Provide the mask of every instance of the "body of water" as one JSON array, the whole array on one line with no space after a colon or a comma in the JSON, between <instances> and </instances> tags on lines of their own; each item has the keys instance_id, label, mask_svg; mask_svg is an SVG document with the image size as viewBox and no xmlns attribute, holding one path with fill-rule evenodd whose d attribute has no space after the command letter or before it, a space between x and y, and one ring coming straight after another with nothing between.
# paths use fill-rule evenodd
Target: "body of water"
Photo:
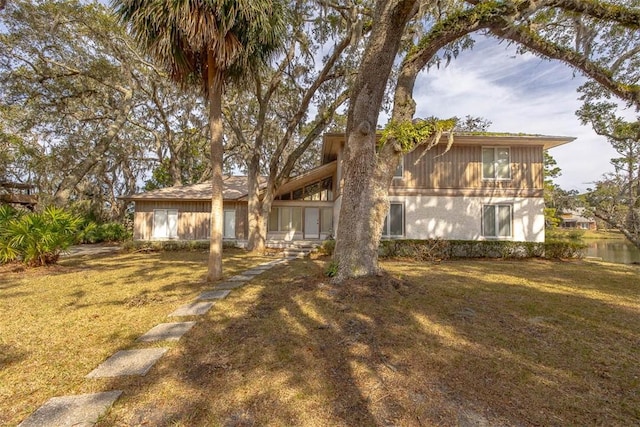
<instances>
[{"instance_id":1,"label":"body of water","mask_svg":"<svg viewBox=\"0 0 640 427\"><path fill-rule=\"evenodd\" d=\"M610 239L585 239L584 241L588 246L585 256L602 258L604 261L627 264L634 263L640 263L640 250L626 240Z\"/></svg>"}]
</instances>

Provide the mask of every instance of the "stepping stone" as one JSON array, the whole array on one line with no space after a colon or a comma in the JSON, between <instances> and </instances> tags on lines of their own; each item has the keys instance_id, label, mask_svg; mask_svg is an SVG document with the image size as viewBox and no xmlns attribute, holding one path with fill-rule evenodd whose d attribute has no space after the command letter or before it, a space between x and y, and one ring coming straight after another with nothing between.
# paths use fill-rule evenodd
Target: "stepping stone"
<instances>
[{"instance_id":1,"label":"stepping stone","mask_svg":"<svg viewBox=\"0 0 640 427\"><path fill-rule=\"evenodd\" d=\"M270 270L271 268L275 266L275 264L264 264L256 266L251 270L258 270L263 272L266 271Z\"/></svg>"},{"instance_id":2,"label":"stepping stone","mask_svg":"<svg viewBox=\"0 0 640 427\"><path fill-rule=\"evenodd\" d=\"M190 322L163 323L154 327L146 333L137 339L137 341L147 342L156 341L177 341L197 323L192 321Z\"/></svg>"},{"instance_id":3,"label":"stepping stone","mask_svg":"<svg viewBox=\"0 0 640 427\"><path fill-rule=\"evenodd\" d=\"M222 282L218 284L215 286L216 290L231 290L236 289L243 286L247 281L235 281L233 282Z\"/></svg>"},{"instance_id":4,"label":"stepping stone","mask_svg":"<svg viewBox=\"0 0 640 427\"><path fill-rule=\"evenodd\" d=\"M51 398L17 427L46 427L50 426L63 427L89 427L94 425L102 414L114 403L117 398L121 395L122 391L111 391L100 393L58 397Z\"/></svg>"},{"instance_id":5,"label":"stepping stone","mask_svg":"<svg viewBox=\"0 0 640 427\"><path fill-rule=\"evenodd\" d=\"M144 376L151 368L168 350L167 348L153 348L149 349L129 350L119 351L104 362L86 376L88 378L95 378L139 375Z\"/></svg>"},{"instance_id":6,"label":"stepping stone","mask_svg":"<svg viewBox=\"0 0 640 427\"><path fill-rule=\"evenodd\" d=\"M248 270L243 272L242 275L245 276L256 276L261 274L265 271L260 269L254 268L255 269Z\"/></svg>"},{"instance_id":7,"label":"stepping stone","mask_svg":"<svg viewBox=\"0 0 640 427\"><path fill-rule=\"evenodd\" d=\"M190 303L178 308L178 309L168 315L169 317L190 316L197 316L206 314L209 310L214 304L214 302L199 302L195 301L197 302Z\"/></svg>"},{"instance_id":8,"label":"stepping stone","mask_svg":"<svg viewBox=\"0 0 640 427\"><path fill-rule=\"evenodd\" d=\"M244 282L251 280L254 277L250 275L241 274L234 276L233 276L227 279L228 281L235 282L239 281Z\"/></svg>"},{"instance_id":9,"label":"stepping stone","mask_svg":"<svg viewBox=\"0 0 640 427\"><path fill-rule=\"evenodd\" d=\"M212 291L208 291L204 292L198 296L197 300L210 300L223 299L227 297L231 291L229 290L210 290Z\"/></svg>"}]
</instances>

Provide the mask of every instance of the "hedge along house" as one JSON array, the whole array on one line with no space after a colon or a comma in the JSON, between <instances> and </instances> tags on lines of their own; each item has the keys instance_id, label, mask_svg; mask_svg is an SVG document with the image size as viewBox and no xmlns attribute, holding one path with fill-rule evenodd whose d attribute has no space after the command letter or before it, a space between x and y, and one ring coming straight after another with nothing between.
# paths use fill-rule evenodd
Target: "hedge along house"
<instances>
[{"instance_id":1,"label":"hedge along house","mask_svg":"<svg viewBox=\"0 0 640 427\"><path fill-rule=\"evenodd\" d=\"M403 157L389 191L390 208L383 230L383 238L470 240L502 240L536 242L544 242L543 151L570 142L575 138L545 136L482 134L478 135L457 135L451 149L447 152L444 144L431 148L421 147ZM268 220L267 244L278 246L285 242L322 240L336 233L341 203L342 161L345 134L325 134L323 142L321 166L288 180L277 192ZM188 186L167 188L129 196L122 199L135 202L134 240L209 240L210 182ZM224 204L224 239L243 245L248 237L247 178L240 176L225 177Z\"/></svg>"}]
</instances>

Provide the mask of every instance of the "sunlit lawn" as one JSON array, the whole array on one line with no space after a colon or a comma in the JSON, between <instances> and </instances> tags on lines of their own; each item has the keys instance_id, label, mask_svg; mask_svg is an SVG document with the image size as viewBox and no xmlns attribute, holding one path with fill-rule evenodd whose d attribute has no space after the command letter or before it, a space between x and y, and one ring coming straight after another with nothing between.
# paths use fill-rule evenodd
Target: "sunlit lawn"
<instances>
[{"instance_id":1,"label":"sunlit lawn","mask_svg":"<svg viewBox=\"0 0 640 427\"><path fill-rule=\"evenodd\" d=\"M116 349L141 347L133 341L202 289L203 260L188 254L170 253L159 255L126 255L64 266L78 271L33 276L24 282L14 277L0 287L3 319L8 319L9 340L2 332L3 360L0 424L15 424L51 396L117 389L125 392L98 425L242 426L246 425L361 426L386 425L640 425L640 267L591 262L465 260L438 263L384 262L389 275L333 286L323 274L328 259L296 261L290 266L276 266L220 302L156 364L145 377L88 380L83 377ZM239 255L233 265L258 262Z\"/></svg>"},{"instance_id":2,"label":"sunlit lawn","mask_svg":"<svg viewBox=\"0 0 640 427\"><path fill-rule=\"evenodd\" d=\"M166 316L178 307L192 300L203 289L208 287L203 282L207 254L201 251L119 255L99 257L75 257L62 260L59 266L15 272L5 265L0 272L0 425L15 425L51 397L99 390L102 385L84 379L85 375L117 350L135 347L134 340L156 324L168 321ZM248 256L239 250L225 250L224 265L225 274L232 275L264 260Z\"/></svg>"}]
</instances>

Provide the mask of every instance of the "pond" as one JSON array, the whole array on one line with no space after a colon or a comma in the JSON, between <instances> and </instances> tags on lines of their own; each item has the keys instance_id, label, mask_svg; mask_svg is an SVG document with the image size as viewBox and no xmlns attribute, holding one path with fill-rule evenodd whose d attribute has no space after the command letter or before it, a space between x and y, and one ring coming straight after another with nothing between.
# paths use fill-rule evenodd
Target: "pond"
<instances>
[{"instance_id":1,"label":"pond","mask_svg":"<svg viewBox=\"0 0 640 427\"><path fill-rule=\"evenodd\" d=\"M628 264L636 262L636 263L640 263L640 250L626 240L610 239L585 239L584 241L588 246L585 256L596 257L602 258L604 261Z\"/></svg>"}]
</instances>

